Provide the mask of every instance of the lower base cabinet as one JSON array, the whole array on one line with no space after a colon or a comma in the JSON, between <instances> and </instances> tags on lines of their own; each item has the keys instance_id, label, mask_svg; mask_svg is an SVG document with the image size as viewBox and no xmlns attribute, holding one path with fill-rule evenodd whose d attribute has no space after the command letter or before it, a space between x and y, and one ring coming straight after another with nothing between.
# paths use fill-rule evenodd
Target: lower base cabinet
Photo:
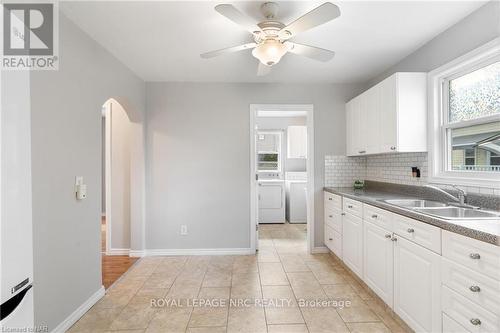
<instances>
[{"instance_id":1,"label":"lower base cabinet","mask_svg":"<svg viewBox=\"0 0 500 333\"><path fill-rule=\"evenodd\" d=\"M442 315L442 321L443 333L469 333L468 331L455 321L449 317L444 313Z\"/></svg>"},{"instance_id":2,"label":"lower base cabinet","mask_svg":"<svg viewBox=\"0 0 500 333\"><path fill-rule=\"evenodd\" d=\"M441 332L442 328L441 307L440 290L441 286L440 275L440 265L441 257L437 254L401 237L395 234L394 249L394 310L411 328L417 332Z\"/></svg>"},{"instance_id":3,"label":"lower base cabinet","mask_svg":"<svg viewBox=\"0 0 500 333\"><path fill-rule=\"evenodd\" d=\"M349 213L345 213L343 217L342 236L342 258L345 264L355 273L361 278L363 275L363 223L362 219Z\"/></svg>"},{"instance_id":4,"label":"lower base cabinet","mask_svg":"<svg viewBox=\"0 0 500 333\"><path fill-rule=\"evenodd\" d=\"M366 284L388 305L393 308L393 283L394 263L393 244L391 232L384 229L368 221L364 221L363 232L363 236L364 240L363 245L363 270L364 274L363 279Z\"/></svg>"}]
</instances>

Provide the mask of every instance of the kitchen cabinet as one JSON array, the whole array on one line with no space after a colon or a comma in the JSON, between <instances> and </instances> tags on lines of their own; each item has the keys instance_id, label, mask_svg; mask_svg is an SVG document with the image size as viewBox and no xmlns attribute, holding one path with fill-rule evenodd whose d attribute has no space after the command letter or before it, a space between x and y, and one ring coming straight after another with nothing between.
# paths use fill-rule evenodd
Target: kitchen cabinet
<instances>
[{"instance_id":1,"label":"kitchen cabinet","mask_svg":"<svg viewBox=\"0 0 500 333\"><path fill-rule=\"evenodd\" d=\"M342 258L342 221L343 217L342 206L342 197L331 193L325 192L324 201L325 240L325 244L337 257Z\"/></svg>"},{"instance_id":2,"label":"kitchen cabinet","mask_svg":"<svg viewBox=\"0 0 500 333\"><path fill-rule=\"evenodd\" d=\"M363 229L362 218L351 214L352 213L344 213L342 224L342 258L345 264L355 273L361 278L363 275Z\"/></svg>"},{"instance_id":3,"label":"kitchen cabinet","mask_svg":"<svg viewBox=\"0 0 500 333\"><path fill-rule=\"evenodd\" d=\"M355 156L396 152L423 152L427 150L426 133L427 110L426 81L426 73L396 73L350 101L346 105L346 139L347 145L346 150L348 156Z\"/></svg>"},{"instance_id":4,"label":"kitchen cabinet","mask_svg":"<svg viewBox=\"0 0 500 333\"><path fill-rule=\"evenodd\" d=\"M303 159L307 158L307 126L288 126L287 131L287 158L298 158Z\"/></svg>"},{"instance_id":5,"label":"kitchen cabinet","mask_svg":"<svg viewBox=\"0 0 500 333\"><path fill-rule=\"evenodd\" d=\"M393 309L412 329L418 332L441 332L441 326L442 322L441 315L440 290L441 286L440 271L440 264L441 256L396 234L394 238L394 302Z\"/></svg>"},{"instance_id":6,"label":"kitchen cabinet","mask_svg":"<svg viewBox=\"0 0 500 333\"><path fill-rule=\"evenodd\" d=\"M384 302L392 308L393 304L393 256L394 258L392 236L391 232L372 223L365 220L363 227L363 235L364 239L363 244L363 280Z\"/></svg>"}]
</instances>

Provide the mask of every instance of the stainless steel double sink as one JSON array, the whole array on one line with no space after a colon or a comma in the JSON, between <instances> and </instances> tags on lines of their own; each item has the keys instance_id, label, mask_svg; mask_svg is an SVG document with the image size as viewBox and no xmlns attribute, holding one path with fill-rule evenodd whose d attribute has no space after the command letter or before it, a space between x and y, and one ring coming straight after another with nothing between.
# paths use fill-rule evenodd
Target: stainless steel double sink
<instances>
[{"instance_id":1,"label":"stainless steel double sink","mask_svg":"<svg viewBox=\"0 0 500 333\"><path fill-rule=\"evenodd\" d=\"M393 205L440 218L454 220L458 219L463 220L468 219L472 220L477 219L500 219L500 213L471 208L462 207L458 207L445 203L436 201L415 199L386 199L380 201Z\"/></svg>"}]
</instances>

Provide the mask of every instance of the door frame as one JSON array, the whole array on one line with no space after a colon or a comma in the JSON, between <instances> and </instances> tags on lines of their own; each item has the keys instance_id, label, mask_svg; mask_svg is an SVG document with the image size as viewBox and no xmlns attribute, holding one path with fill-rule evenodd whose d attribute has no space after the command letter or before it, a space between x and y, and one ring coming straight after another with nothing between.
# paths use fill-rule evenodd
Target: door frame
<instances>
[{"instance_id":1,"label":"door frame","mask_svg":"<svg viewBox=\"0 0 500 333\"><path fill-rule=\"evenodd\" d=\"M111 161L112 137L111 132L112 128L111 123L112 125L112 102L113 101L109 100L104 103L102 111L102 115L104 119L105 125L105 136L104 140L105 158L104 164L105 182L105 216L106 242L105 255L112 255L111 251L112 215L112 210L111 208L112 204L111 195L112 197L111 178Z\"/></svg>"},{"instance_id":2,"label":"door frame","mask_svg":"<svg viewBox=\"0 0 500 333\"><path fill-rule=\"evenodd\" d=\"M307 246L309 253L314 253L314 247L315 223L314 214L315 192L314 161L315 157L314 150L314 119L313 121L314 108L313 104L250 104L249 112L250 120L249 132L250 150L250 244L251 251L255 252L257 248L257 232L256 227L258 224L258 197L256 174L257 175L255 150L256 120L258 111L306 111L307 143L307 162L306 160L307 175Z\"/></svg>"}]
</instances>

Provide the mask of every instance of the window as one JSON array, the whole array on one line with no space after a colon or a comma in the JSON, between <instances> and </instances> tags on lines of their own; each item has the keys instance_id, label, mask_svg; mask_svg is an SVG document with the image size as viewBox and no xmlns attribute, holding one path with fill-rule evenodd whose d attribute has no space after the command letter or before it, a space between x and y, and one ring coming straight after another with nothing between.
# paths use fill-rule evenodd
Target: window
<instances>
[{"instance_id":1,"label":"window","mask_svg":"<svg viewBox=\"0 0 500 333\"><path fill-rule=\"evenodd\" d=\"M282 137L282 131L259 131L257 135L257 170L260 172L281 172L281 167L282 147L281 143Z\"/></svg>"},{"instance_id":2,"label":"window","mask_svg":"<svg viewBox=\"0 0 500 333\"><path fill-rule=\"evenodd\" d=\"M488 186L500 185L500 38L429 74L431 92L430 96L431 100L430 130L433 131L430 144L430 155L431 181L469 185Z\"/></svg>"}]
</instances>

